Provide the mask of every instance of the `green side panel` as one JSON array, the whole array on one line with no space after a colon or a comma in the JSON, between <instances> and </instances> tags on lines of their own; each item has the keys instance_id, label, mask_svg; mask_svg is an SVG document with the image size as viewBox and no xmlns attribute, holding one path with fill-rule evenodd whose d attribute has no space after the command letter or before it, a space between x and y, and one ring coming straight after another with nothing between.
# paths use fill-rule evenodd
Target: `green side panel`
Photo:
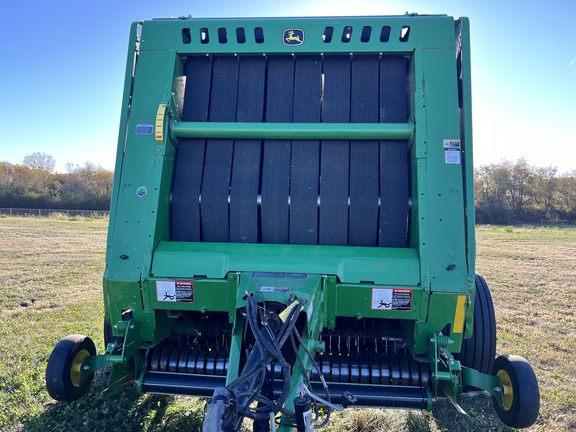
<instances>
[{"instance_id":1,"label":"green side panel","mask_svg":"<svg viewBox=\"0 0 576 432\"><path fill-rule=\"evenodd\" d=\"M159 240L156 233L158 213L162 220L160 238L168 235L169 226L167 218L173 150L162 146L158 149L154 135L140 133L137 125L154 125L159 102L169 97L171 93L176 61L175 54L170 52L148 52L139 54L137 70L138 79L134 83L132 102L126 132L128 141L123 153L124 162L117 187L118 201L114 217L110 222L113 227L114 239L110 241L107 259L107 268L105 277L112 280L139 280L142 272L148 273L154 243Z\"/></svg>"},{"instance_id":2,"label":"green side panel","mask_svg":"<svg viewBox=\"0 0 576 432\"><path fill-rule=\"evenodd\" d=\"M106 314L105 318L107 322L113 325L122 320L122 310L142 310L141 289L139 282L112 282L104 279L103 287L104 295L104 303Z\"/></svg>"},{"instance_id":3,"label":"green side panel","mask_svg":"<svg viewBox=\"0 0 576 432\"><path fill-rule=\"evenodd\" d=\"M460 57L459 62L461 69L460 85L461 101L461 137L463 142L464 162L464 173L466 196L466 200L465 204L467 223L467 248L469 275L471 281L473 281L475 276L475 265L476 255L475 244L474 183L472 125L472 106L471 83L470 32L469 18L462 17L456 23L456 33L459 37L460 47Z\"/></svg>"},{"instance_id":4,"label":"green side panel","mask_svg":"<svg viewBox=\"0 0 576 432\"><path fill-rule=\"evenodd\" d=\"M324 246L257 244L161 242L154 254L152 273L155 277L178 278L191 278L201 276L213 279L222 279L231 271L278 272L336 275L342 283L359 283L363 281L379 284L397 284L403 286L417 285L419 281L419 262L416 250L410 249Z\"/></svg>"},{"instance_id":5,"label":"green side panel","mask_svg":"<svg viewBox=\"0 0 576 432\"><path fill-rule=\"evenodd\" d=\"M200 279L196 280L176 281L172 279L160 279L148 280L143 284L144 302L146 308L151 308L157 310L188 311L198 311L205 312L210 311L233 312L236 304L236 274L230 274L227 279L221 280ZM162 294L162 290L157 288L157 283L161 284L165 282L186 282L191 288L192 295L190 301L177 301Z\"/></svg>"},{"instance_id":6,"label":"green side panel","mask_svg":"<svg viewBox=\"0 0 576 432\"><path fill-rule=\"evenodd\" d=\"M428 339L430 335L439 334L449 325L450 327L450 338L453 342L449 348L450 352L456 353L460 351L463 334L454 332L454 323L457 318L457 310L458 294L446 293L439 293L433 292L429 298L429 313L426 321L417 323L413 337L416 342L415 347L415 354L426 354L428 347Z\"/></svg>"},{"instance_id":7,"label":"green side panel","mask_svg":"<svg viewBox=\"0 0 576 432\"><path fill-rule=\"evenodd\" d=\"M415 47L424 45L431 48L454 48L454 22L452 17L442 16L431 16L423 17L404 15L402 16L315 18L214 19L181 19L144 21L142 33L142 50L151 50L174 49L180 53L255 53L259 54L280 53L318 53L339 52L350 53L373 52L412 52ZM288 32L292 29L297 30L291 39Z\"/></svg>"},{"instance_id":8,"label":"green side panel","mask_svg":"<svg viewBox=\"0 0 576 432\"><path fill-rule=\"evenodd\" d=\"M344 316L362 318L371 318L394 319L406 320L411 319L416 320L421 318L421 314L420 305L426 301L426 294L419 288L386 285L388 286L363 285L349 285L339 284L336 290L329 293L336 298L328 300L333 302L335 306L333 315L328 317L329 320L335 316ZM382 304L378 297L382 291L386 291L388 295L393 296L395 291L399 291L402 295L397 296L405 301L410 301L410 305L398 305Z\"/></svg>"},{"instance_id":9,"label":"green side panel","mask_svg":"<svg viewBox=\"0 0 576 432\"><path fill-rule=\"evenodd\" d=\"M454 48L442 50L423 49L422 54L422 64L424 68L426 116L426 199L427 215L421 215L420 221L422 229L426 229L428 237L427 248L430 267L431 287L433 291L467 292L468 286L468 269L465 244L466 238L466 222L464 210L464 200L463 169L458 100L457 73Z\"/></svg>"}]
</instances>

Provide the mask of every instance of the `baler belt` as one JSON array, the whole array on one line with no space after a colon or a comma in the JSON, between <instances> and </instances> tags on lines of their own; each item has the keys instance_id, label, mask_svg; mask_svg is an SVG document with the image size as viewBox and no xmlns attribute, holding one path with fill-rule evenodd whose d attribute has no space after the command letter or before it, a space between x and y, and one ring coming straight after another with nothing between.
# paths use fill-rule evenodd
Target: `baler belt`
<instances>
[{"instance_id":1,"label":"baler belt","mask_svg":"<svg viewBox=\"0 0 576 432\"><path fill-rule=\"evenodd\" d=\"M202 183L200 207L201 211L202 240L209 242L230 242L228 200L232 168L233 150L233 139L210 139L206 147L204 174ZM238 60L233 57L228 56L224 57L216 57L213 62L212 87L209 116L209 121L235 121L238 90Z\"/></svg>"},{"instance_id":2,"label":"baler belt","mask_svg":"<svg viewBox=\"0 0 576 432\"><path fill-rule=\"evenodd\" d=\"M204 170L205 139L182 139L179 143L178 153L175 163L175 172L172 197L172 239L178 241L188 241L197 242L201 240L200 219L200 208L198 198L201 192L202 175ZM208 118L208 110L210 97L212 64L210 59L206 57L192 57L187 61L186 76L187 76L182 120L207 122Z\"/></svg>"},{"instance_id":3,"label":"baler belt","mask_svg":"<svg viewBox=\"0 0 576 432\"><path fill-rule=\"evenodd\" d=\"M362 141L350 146L350 194L348 244L354 246L377 246L378 214L378 144L372 141ZM351 65L351 123L378 123L378 92L374 90L378 89L378 59L371 56L360 56L353 58Z\"/></svg>"},{"instance_id":4,"label":"baler belt","mask_svg":"<svg viewBox=\"0 0 576 432\"><path fill-rule=\"evenodd\" d=\"M405 141L380 142L380 159L379 163L380 175L380 185L379 234L378 238L379 246L396 247L405 247L408 241L406 229L402 230L397 227L407 227L408 203L405 197L409 196L408 157L407 147ZM407 81L405 60L398 56L384 56L380 61L380 81L379 85L380 93L380 122L391 123L405 121L408 114L406 92Z\"/></svg>"},{"instance_id":5,"label":"baler belt","mask_svg":"<svg viewBox=\"0 0 576 432\"><path fill-rule=\"evenodd\" d=\"M370 141L302 140L180 139L177 153L172 200L172 241L194 241L406 247L409 188L408 150L406 141ZM183 121L303 123L401 123L407 121L407 80L406 61L403 56L358 55L352 58L348 56L268 56L243 56L189 57L187 64L187 79Z\"/></svg>"},{"instance_id":6,"label":"baler belt","mask_svg":"<svg viewBox=\"0 0 576 432\"><path fill-rule=\"evenodd\" d=\"M348 245L348 206L349 184L349 159L350 145L349 141L324 140L321 144L321 159L320 170L321 174L320 191L319 228L319 243L327 245ZM329 56L324 59L324 82L323 121L329 123L350 123L350 56Z\"/></svg>"},{"instance_id":7,"label":"baler belt","mask_svg":"<svg viewBox=\"0 0 576 432\"><path fill-rule=\"evenodd\" d=\"M292 147L290 205L290 244L318 244L318 196L320 156L320 142L311 140L307 141L293 140ZM322 63L320 56L298 57L295 63L295 79L294 98L293 121L319 123L321 119Z\"/></svg>"},{"instance_id":8,"label":"baler belt","mask_svg":"<svg viewBox=\"0 0 576 432\"><path fill-rule=\"evenodd\" d=\"M287 140L264 140L264 155L262 163L261 209L262 243L284 244L289 242L289 205L288 201L290 190L291 142ZM266 122L292 122L294 78L294 60L290 57L269 57L268 72L267 93L270 99L266 105Z\"/></svg>"},{"instance_id":9,"label":"baler belt","mask_svg":"<svg viewBox=\"0 0 576 432\"><path fill-rule=\"evenodd\" d=\"M260 140L236 140L234 144L234 153L231 188L234 193L230 195L230 242L253 243L258 243L258 201L260 174L261 152L261 145ZM240 57L238 100L236 122L262 122L263 118L265 87L265 60L263 56L253 57Z\"/></svg>"}]
</instances>

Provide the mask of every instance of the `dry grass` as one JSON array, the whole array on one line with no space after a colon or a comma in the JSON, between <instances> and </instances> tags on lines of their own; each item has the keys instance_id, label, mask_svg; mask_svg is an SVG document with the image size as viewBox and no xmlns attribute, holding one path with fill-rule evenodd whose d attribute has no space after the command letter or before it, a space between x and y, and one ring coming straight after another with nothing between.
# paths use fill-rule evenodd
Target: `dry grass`
<instances>
[{"instance_id":1,"label":"dry grass","mask_svg":"<svg viewBox=\"0 0 576 432\"><path fill-rule=\"evenodd\" d=\"M477 250L478 260L477 270L484 275L491 288L495 304L498 334L498 352L518 354L529 359L539 379L542 405L540 418L533 430L558 431L576 430L576 292L574 285L576 278L576 228L513 228L481 227L477 230L478 238Z\"/></svg>"},{"instance_id":2,"label":"dry grass","mask_svg":"<svg viewBox=\"0 0 576 432\"><path fill-rule=\"evenodd\" d=\"M44 368L52 347L64 335L82 332L93 337L98 347L102 347L102 314L101 279L103 270L107 220L50 218L0 218L0 399L0 431L81 431L104 430L127 431L156 431L199 430L205 403L193 398L178 398L148 395L142 396L131 390L108 401L97 400L97 394L105 384L100 378L86 397L72 404L57 404L50 400L44 388ZM499 342L498 351L523 355L530 360L540 381L542 404L540 419L531 431L576 431L576 291L572 288L576 277L576 229L553 229L479 227L478 232L478 272L484 275L492 290L496 308ZM461 399L462 406L471 414L471 418L460 416L446 400L438 400L432 413L385 410L350 410L337 414L325 430L330 432L431 431L508 431L494 415L489 397L481 394Z\"/></svg>"}]
</instances>

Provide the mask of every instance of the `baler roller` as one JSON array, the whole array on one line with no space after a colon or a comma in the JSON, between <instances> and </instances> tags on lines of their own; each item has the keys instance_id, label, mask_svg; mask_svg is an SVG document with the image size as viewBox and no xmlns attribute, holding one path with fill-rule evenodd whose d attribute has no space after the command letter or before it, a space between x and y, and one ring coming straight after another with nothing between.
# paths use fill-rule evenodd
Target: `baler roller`
<instances>
[{"instance_id":1,"label":"baler roller","mask_svg":"<svg viewBox=\"0 0 576 432\"><path fill-rule=\"evenodd\" d=\"M362 384L342 383L329 383L331 401L335 403L342 403L342 393L348 391L353 394L357 401L357 406L376 407L387 407L425 410L429 408L430 400L427 388L412 386L378 386ZM146 372L140 379L140 389L146 393L178 395L191 395L207 397L212 396L214 388L225 387L225 377L190 374L158 372ZM318 382L311 382L311 391L319 394L323 393L322 385ZM274 393L277 398L281 385L279 380L276 380Z\"/></svg>"},{"instance_id":2,"label":"baler roller","mask_svg":"<svg viewBox=\"0 0 576 432\"><path fill-rule=\"evenodd\" d=\"M333 352L316 355L316 360L326 381L330 383L340 383L401 386L410 386L427 387L430 381L430 373L428 364L415 361L408 351L403 350L384 352L374 351ZM160 372L216 376L226 376L228 371L228 352L217 352L198 345L191 347L187 345L179 346L163 345L152 349L148 354L148 370L152 372ZM279 365L273 364L273 378L278 381L283 379ZM312 381L320 381L317 370L312 371Z\"/></svg>"}]
</instances>

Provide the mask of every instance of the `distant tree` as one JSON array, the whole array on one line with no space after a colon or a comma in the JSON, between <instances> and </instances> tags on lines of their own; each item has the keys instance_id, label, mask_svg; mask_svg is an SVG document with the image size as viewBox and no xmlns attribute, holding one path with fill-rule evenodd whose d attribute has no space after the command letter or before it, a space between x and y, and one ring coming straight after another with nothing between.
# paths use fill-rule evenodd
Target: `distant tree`
<instances>
[{"instance_id":1,"label":"distant tree","mask_svg":"<svg viewBox=\"0 0 576 432\"><path fill-rule=\"evenodd\" d=\"M32 154L24 157L23 161L23 165L29 168L33 169L37 169L48 173L53 174L55 170L56 162L53 157L44 153L36 152Z\"/></svg>"},{"instance_id":2,"label":"distant tree","mask_svg":"<svg viewBox=\"0 0 576 432\"><path fill-rule=\"evenodd\" d=\"M99 166L87 163L83 166L67 164L68 173L50 173L52 157L38 153L27 159L28 165L19 165L6 162L0 162L0 207L28 208L69 209L94 210L107 210L109 206L112 185L113 173Z\"/></svg>"},{"instance_id":3,"label":"distant tree","mask_svg":"<svg viewBox=\"0 0 576 432\"><path fill-rule=\"evenodd\" d=\"M542 168L529 165L527 161L523 158L514 163L509 161L478 167L475 172L476 216L478 223L506 224L523 223L576 223L576 171L558 177L556 168L551 166Z\"/></svg>"}]
</instances>

